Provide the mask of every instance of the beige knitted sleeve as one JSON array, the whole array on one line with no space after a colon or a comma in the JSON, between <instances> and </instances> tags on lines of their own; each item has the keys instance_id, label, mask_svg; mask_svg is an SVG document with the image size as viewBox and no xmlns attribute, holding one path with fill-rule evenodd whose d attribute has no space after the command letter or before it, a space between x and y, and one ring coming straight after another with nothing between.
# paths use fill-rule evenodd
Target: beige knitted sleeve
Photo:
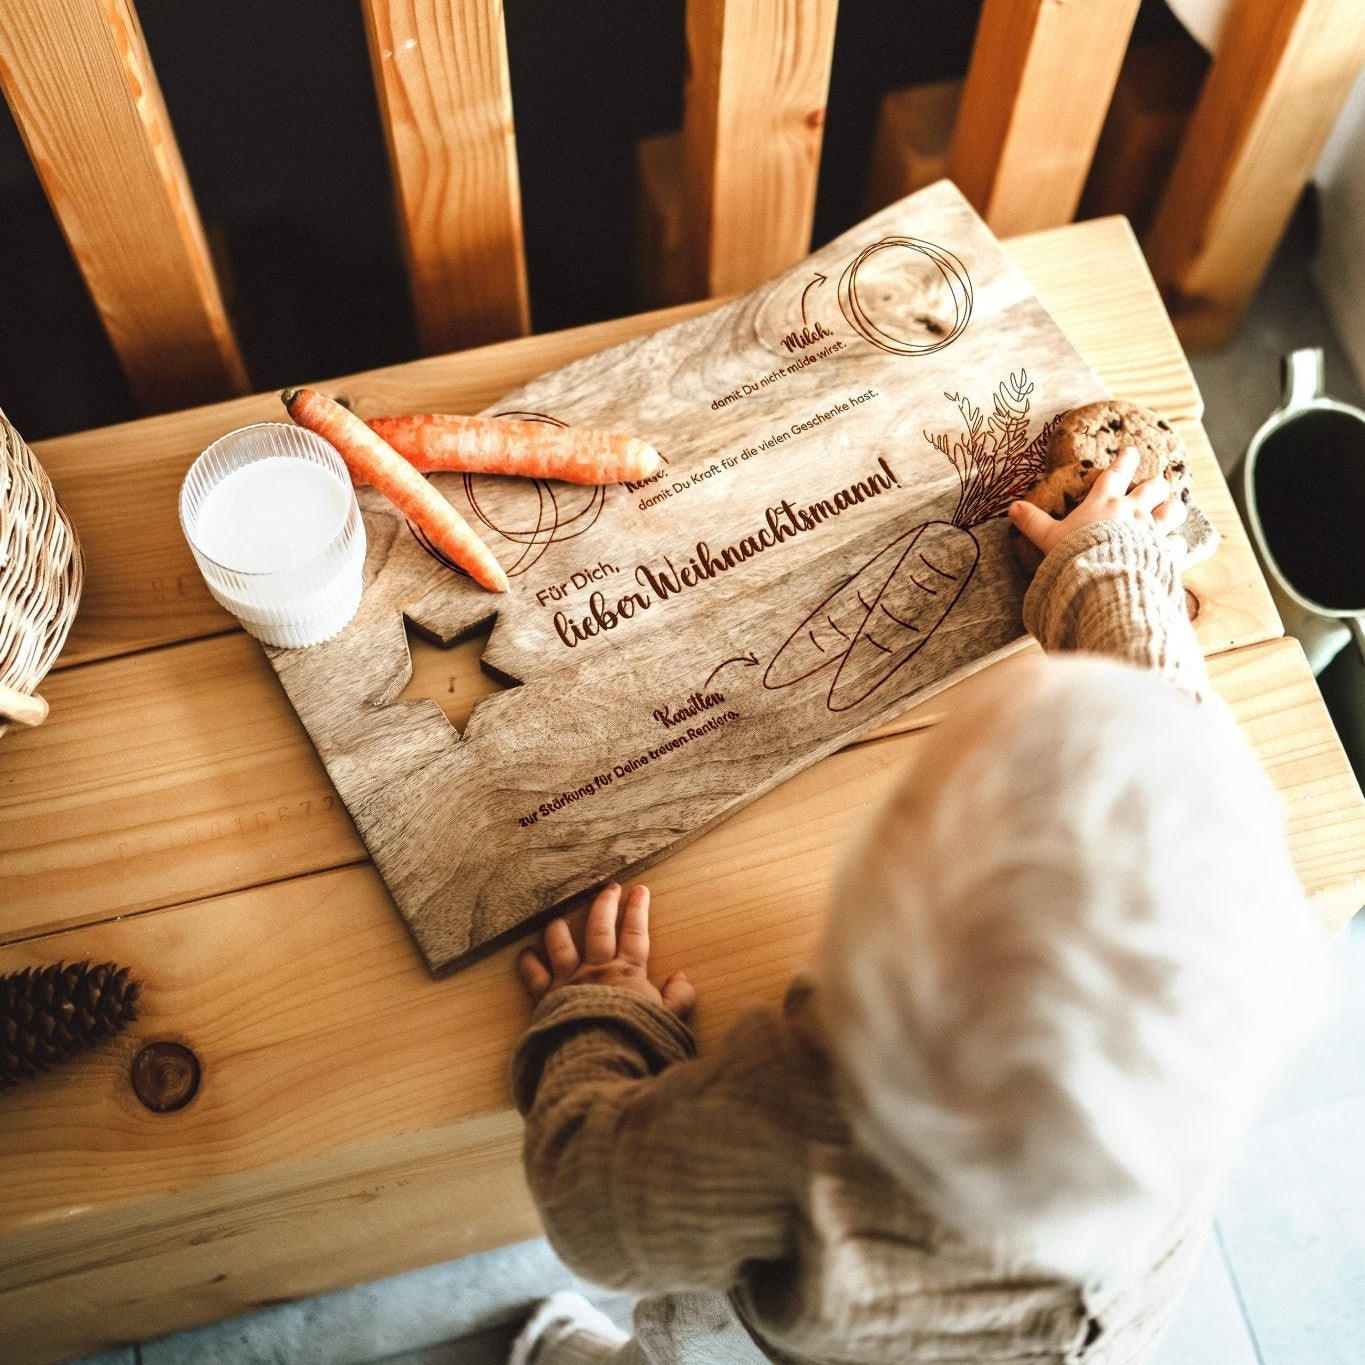
<instances>
[{"instance_id":1,"label":"beige knitted sleeve","mask_svg":"<svg viewBox=\"0 0 1365 1365\"><path fill-rule=\"evenodd\" d=\"M577 985L553 990L540 1004L513 1060L513 1095L526 1120L523 1160L527 1179L550 1242L569 1267L599 1283L637 1292L730 1288L746 1261L777 1259L789 1250L790 1198L781 1138L774 1130L768 1112L789 1101L781 1068L771 1063L781 1043L774 1019L754 1013L703 1059L692 1058L691 1034L670 1011L620 987Z\"/></svg>"},{"instance_id":2,"label":"beige knitted sleeve","mask_svg":"<svg viewBox=\"0 0 1365 1365\"><path fill-rule=\"evenodd\" d=\"M1170 551L1139 527L1116 519L1083 526L1062 539L1046 556L1026 594L1023 609L1025 626L1046 651L1075 650L1106 655L1152 670L1203 702L1213 698L1202 652L1187 614L1178 566Z\"/></svg>"}]
</instances>

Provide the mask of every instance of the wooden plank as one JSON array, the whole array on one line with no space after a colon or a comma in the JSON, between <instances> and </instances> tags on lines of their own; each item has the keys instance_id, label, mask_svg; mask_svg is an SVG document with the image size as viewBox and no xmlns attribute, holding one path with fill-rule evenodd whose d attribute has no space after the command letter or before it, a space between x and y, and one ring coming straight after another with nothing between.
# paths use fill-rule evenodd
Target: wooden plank
<instances>
[{"instance_id":1,"label":"wooden plank","mask_svg":"<svg viewBox=\"0 0 1365 1365\"><path fill-rule=\"evenodd\" d=\"M534 1233L519 1184L515 1122L507 1121L507 1059L530 1012L505 952L439 984L426 976L374 872L357 867L0 949L0 972L55 954L126 958L147 980L143 1019L99 1053L1 1098L0 1172L26 1171L0 1193L0 1315L17 1341L35 1341L34 1359L64 1359L76 1345L132 1339L259 1306L261 1297L316 1292ZM706 1046L751 1003L778 998L787 973L814 947L824 889L850 825L898 774L909 749L873 744L794 779L791 801L762 801L654 871L654 957L661 967L686 955L707 1000L698 1025ZM127 1066L141 1043L169 1035L192 1047L203 1063L204 1085L191 1105L173 1114L152 1116L128 1094ZM490 1124L496 1148L469 1179L470 1122ZM413 1141L436 1172L411 1184ZM442 1194L441 1171L464 1176L463 1186ZM74 1164L45 1155L54 1141L64 1157L87 1148ZM410 1246L394 1230L413 1228Z\"/></svg>"},{"instance_id":2,"label":"wooden plank","mask_svg":"<svg viewBox=\"0 0 1365 1365\"><path fill-rule=\"evenodd\" d=\"M398 199L400 228L422 348L429 355L527 334L530 324L517 161L502 0L476 0L456 5L447 0L363 0L367 36Z\"/></svg>"},{"instance_id":3,"label":"wooden plank","mask_svg":"<svg viewBox=\"0 0 1365 1365\"><path fill-rule=\"evenodd\" d=\"M506 1060L528 1014L508 949L441 983L422 971L374 871L359 866L0 947L0 972L57 959L116 958L146 980L142 1019L104 1048L0 1098L0 1307L16 1362L47 1361L262 1306L262 1299L322 1291L531 1234L506 1091ZM687 968L701 991L700 1043L710 1047L746 1006L776 1001L789 974L813 954L841 847L919 751L921 731L850 749L806 771L652 870L656 970ZM1292 856L1329 929L1341 926L1365 896L1365 804L1296 642L1283 639L1211 659L1211 674L1283 799ZM127 1066L142 1043L168 1036L192 1048L203 1063L203 1084L192 1104L172 1114L150 1115L128 1091Z\"/></svg>"},{"instance_id":4,"label":"wooden plank","mask_svg":"<svg viewBox=\"0 0 1365 1365\"><path fill-rule=\"evenodd\" d=\"M274 394L260 394L230 402L39 442L34 447L78 529L88 566L81 606L58 667L224 631L232 624L208 595L180 532L176 507L178 484L196 454L224 432L252 421L279 419L283 410ZM1110 218L1014 239L1004 249L1029 277L1043 302L1082 354L1116 394L1151 405L1172 417L1197 416L1201 406L1196 385L1130 232L1122 221ZM320 386L368 415L409 411L478 411L542 372L704 312L715 304L703 302L323 381ZM1277 619L1270 615L1264 633L1278 633Z\"/></svg>"},{"instance_id":5,"label":"wooden plank","mask_svg":"<svg viewBox=\"0 0 1365 1365\"><path fill-rule=\"evenodd\" d=\"M1127 217L1137 232L1145 231L1164 187L1208 69L1208 58L1193 38L1182 32L1171 39L1131 46L1124 60L1078 210L1082 218L1118 214Z\"/></svg>"},{"instance_id":6,"label":"wooden plank","mask_svg":"<svg viewBox=\"0 0 1365 1365\"><path fill-rule=\"evenodd\" d=\"M6 1317L6 1365L48 1365L108 1349L120 1360L128 1355L127 1343L279 1305L293 1300L435 1264L542 1234L539 1222L520 1170L521 1121L514 1111L504 1110L485 1118L331 1154L325 1161L203 1182L182 1193L79 1220L84 1244L74 1248L59 1220L14 1234L0 1250L0 1310Z\"/></svg>"},{"instance_id":7,"label":"wooden plank","mask_svg":"<svg viewBox=\"0 0 1365 1365\"><path fill-rule=\"evenodd\" d=\"M687 210L684 201L683 144L681 133L675 132L643 138L636 145L636 185L639 208L639 265L637 271L640 297L647 306L659 307L682 302L694 296L694 272L687 234Z\"/></svg>"},{"instance_id":8,"label":"wooden plank","mask_svg":"<svg viewBox=\"0 0 1365 1365\"><path fill-rule=\"evenodd\" d=\"M838 0L687 0L688 77L685 88L684 169L692 280L700 297L746 292L800 260L809 250Z\"/></svg>"},{"instance_id":9,"label":"wooden plank","mask_svg":"<svg viewBox=\"0 0 1365 1365\"><path fill-rule=\"evenodd\" d=\"M365 851L311 746L254 641L236 629L226 636L48 675L58 722L24 731L38 743L6 744L0 808L0 941L165 905L362 859Z\"/></svg>"},{"instance_id":10,"label":"wooden plank","mask_svg":"<svg viewBox=\"0 0 1365 1365\"><path fill-rule=\"evenodd\" d=\"M1065 223L1074 216L1138 9L1138 0L1092 0L1076 5L1047 0L986 0L981 12L949 156L950 174L997 233L1006 236Z\"/></svg>"},{"instance_id":11,"label":"wooden plank","mask_svg":"<svg viewBox=\"0 0 1365 1365\"><path fill-rule=\"evenodd\" d=\"M869 213L877 210L950 174L949 155L963 88L962 79L953 79L889 92L882 98L868 176L866 207Z\"/></svg>"},{"instance_id":12,"label":"wooden plank","mask_svg":"<svg viewBox=\"0 0 1365 1365\"><path fill-rule=\"evenodd\" d=\"M1080 352L1100 372L1115 395L1146 403L1170 418L1200 417L1204 402L1128 223L1119 218L1109 218L1014 238L1005 247L1028 276L1042 302ZM1064 242L1073 242L1077 250L1060 249Z\"/></svg>"},{"instance_id":13,"label":"wooden plank","mask_svg":"<svg viewBox=\"0 0 1365 1365\"><path fill-rule=\"evenodd\" d=\"M363 845L256 642L235 629L221 636L53 672L44 685L53 712L45 726L6 735L0 791L0 942L350 863L364 856ZM1197 501L1224 538L1217 554L1185 575L1198 637L1206 651L1222 651L1277 634L1274 608L1206 438L1197 424L1183 420L1178 426L1191 451ZM444 649L411 632L412 676L396 700L434 702L454 727L463 731L476 703L500 687L479 665L487 633ZM883 736L933 724L970 688L970 680L901 713L873 732Z\"/></svg>"},{"instance_id":14,"label":"wooden plank","mask_svg":"<svg viewBox=\"0 0 1365 1365\"><path fill-rule=\"evenodd\" d=\"M5 937L142 909L350 860L359 855L349 823L340 812L325 813L333 793L278 691L258 684L264 673L255 645L237 634L201 651L150 653L113 670L94 669L48 680L55 711L47 727L6 737L0 868ZM176 483L196 449L230 426L275 414L276 399L269 395L43 444L42 455L75 513L88 554L99 567L96 590L86 593L81 616L106 653L224 628L228 621L209 600L180 537L174 513ZM1098 348L1125 394L1191 408L1194 388L1145 275L1134 281L1136 255L1122 223L1088 224L1015 241L1010 251L1032 274L1054 312ZM700 311L697 306L339 380L339 390L362 412L451 405L469 411L550 365ZM1186 579L1200 607L1196 628L1206 650L1222 649L1278 633L1278 622L1202 431L1181 422L1195 458L1195 494L1225 539L1219 553ZM492 685L476 664L482 641L445 652L414 639L415 674L403 698L432 697L459 728ZM235 755L233 801L216 814L206 782L218 754ZM1086 298L1119 323L1117 336L1084 320ZM163 726L157 707L165 704L176 719Z\"/></svg>"},{"instance_id":15,"label":"wooden plank","mask_svg":"<svg viewBox=\"0 0 1365 1365\"><path fill-rule=\"evenodd\" d=\"M447 475L435 481L505 567L511 588L495 598L430 554L389 502L366 489L360 500L370 546L361 610L341 634L311 649L267 652L432 971L454 970L537 914L613 877L631 875L809 763L1018 644L1024 635L1019 606L1026 584L1001 515L1041 468L1047 423L1105 392L957 190L946 180L883 211L771 281L713 312L543 376L494 406L576 426L633 432L651 441L668 461L656 477L606 490ZM496 615L484 665L520 685L480 705L458 735L435 707L393 701L408 674L403 618L436 640L456 640ZM455 808L468 839L454 843L439 833Z\"/></svg>"},{"instance_id":16,"label":"wooden plank","mask_svg":"<svg viewBox=\"0 0 1365 1365\"><path fill-rule=\"evenodd\" d=\"M178 485L198 452L227 431L250 422L283 419L283 408L274 392L236 400L34 443L34 449L76 524L87 559L87 575L77 618L57 665L62 667L231 629L232 621L209 597L178 525ZM432 410L475 411L544 370L708 309L711 303L696 303L682 307L392 366L321 382L321 387L368 413Z\"/></svg>"},{"instance_id":17,"label":"wooden plank","mask_svg":"<svg viewBox=\"0 0 1365 1365\"><path fill-rule=\"evenodd\" d=\"M1236 0L1223 22L1221 43L1184 137L1179 154L1143 246L1181 337L1192 347L1215 347L1230 339L1261 278L1365 56L1365 7L1356 0Z\"/></svg>"},{"instance_id":18,"label":"wooden plank","mask_svg":"<svg viewBox=\"0 0 1365 1365\"><path fill-rule=\"evenodd\" d=\"M14 0L0 9L0 81L44 188L138 402L150 410L207 402L247 391L247 379L213 270L209 250L138 20L130 0Z\"/></svg>"},{"instance_id":19,"label":"wooden plank","mask_svg":"<svg viewBox=\"0 0 1365 1365\"><path fill-rule=\"evenodd\" d=\"M1210 660L1210 674L1218 691L1232 704L1236 720L1282 800L1290 851L1302 885L1314 901L1325 928L1336 934L1365 903L1365 799L1298 641L1288 636L1255 649L1234 651Z\"/></svg>"}]
</instances>

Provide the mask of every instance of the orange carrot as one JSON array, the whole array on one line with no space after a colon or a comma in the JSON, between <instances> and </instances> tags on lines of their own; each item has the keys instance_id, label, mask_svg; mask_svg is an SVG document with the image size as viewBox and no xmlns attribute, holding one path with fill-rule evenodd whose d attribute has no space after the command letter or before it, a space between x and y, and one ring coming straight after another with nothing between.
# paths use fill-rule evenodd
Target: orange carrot
<instances>
[{"instance_id":1,"label":"orange carrot","mask_svg":"<svg viewBox=\"0 0 1365 1365\"><path fill-rule=\"evenodd\" d=\"M585 484L643 480L658 472L664 463L655 448L640 438L511 417L473 417L448 413L372 418L368 425L420 472L452 471L517 475Z\"/></svg>"},{"instance_id":2,"label":"orange carrot","mask_svg":"<svg viewBox=\"0 0 1365 1365\"><path fill-rule=\"evenodd\" d=\"M321 436L336 448L356 484L371 484L424 534L438 552L467 571L482 586L494 592L508 591L508 580L500 565L458 512L420 474L350 411L313 389L286 389L279 394L293 422Z\"/></svg>"}]
</instances>

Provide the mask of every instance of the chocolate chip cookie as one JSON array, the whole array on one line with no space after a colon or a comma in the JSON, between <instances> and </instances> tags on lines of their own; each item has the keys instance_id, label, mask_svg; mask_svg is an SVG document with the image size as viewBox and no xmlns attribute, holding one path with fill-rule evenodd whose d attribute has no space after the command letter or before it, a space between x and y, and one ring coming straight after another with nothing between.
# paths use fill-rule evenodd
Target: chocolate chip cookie
<instances>
[{"instance_id":1,"label":"chocolate chip cookie","mask_svg":"<svg viewBox=\"0 0 1365 1365\"><path fill-rule=\"evenodd\" d=\"M1055 519L1061 520L1080 503L1099 474L1130 446L1140 453L1134 483L1159 475L1166 478L1174 494L1189 504L1191 495L1190 460L1186 445L1167 420L1145 405L1116 399L1108 399L1070 410L1061 417L1048 438L1042 472L1024 498L1045 510ZM1021 535L1015 541L1023 567L1032 574L1041 560L1041 554Z\"/></svg>"}]
</instances>

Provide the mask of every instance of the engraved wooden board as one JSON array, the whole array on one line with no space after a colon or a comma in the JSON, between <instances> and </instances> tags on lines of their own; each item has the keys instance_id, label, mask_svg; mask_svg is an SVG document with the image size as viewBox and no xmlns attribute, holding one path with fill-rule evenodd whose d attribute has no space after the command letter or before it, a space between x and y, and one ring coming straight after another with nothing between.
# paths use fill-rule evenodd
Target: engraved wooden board
<instances>
[{"instance_id":1,"label":"engraved wooden board","mask_svg":"<svg viewBox=\"0 0 1365 1365\"><path fill-rule=\"evenodd\" d=\"M364 601L356 618L334 641L309 649L267 651L431 971L442 973L469 961L545 913L614 877L629 876L822 756L1021 642L1024 579L1008 539L1004 505L1033 478L1051 418L1107 394L957 190L943 181L886 209L761 288L715 311L545 374L489 410L642 435L663 453L668 467L648 483L596 488L482 476L439 475L435 481L498 554L512 585L494 597L436 561L372 490L361 491L369 543ZM460 734L431 700L397 700L410 673L404 619L425 636L447 644L493 624L482 663L510 687L479 702Z\"/></svg>"}]
</instances>

